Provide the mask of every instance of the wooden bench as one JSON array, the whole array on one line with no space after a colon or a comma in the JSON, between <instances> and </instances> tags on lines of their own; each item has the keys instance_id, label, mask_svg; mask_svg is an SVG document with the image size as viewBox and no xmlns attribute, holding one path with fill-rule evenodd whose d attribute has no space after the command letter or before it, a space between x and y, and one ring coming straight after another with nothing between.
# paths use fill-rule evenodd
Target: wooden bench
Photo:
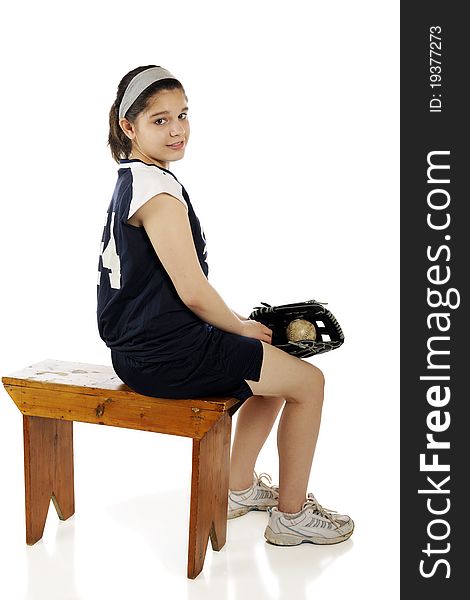
<instances>
[{"instance_id":1,"label":"wooden bench","mask_svg":"<svg viewBox=\"0 0 470 600\"><path fill-rule=\"evenodd\" d=\"M60 519L65 520L74 514L73 421L129 428L193 438L191 491L187 577L194 580L202 569L210 536L213 550L220 550L226 542L231 433L232 416L242 403L235 398L174 399L156 398L136 393L121 381L110 366L46 359L2 378L3 385L23 415L25 488L26 543L32 545L42 538L51 498Z\"/></svg>"}]
</instances>

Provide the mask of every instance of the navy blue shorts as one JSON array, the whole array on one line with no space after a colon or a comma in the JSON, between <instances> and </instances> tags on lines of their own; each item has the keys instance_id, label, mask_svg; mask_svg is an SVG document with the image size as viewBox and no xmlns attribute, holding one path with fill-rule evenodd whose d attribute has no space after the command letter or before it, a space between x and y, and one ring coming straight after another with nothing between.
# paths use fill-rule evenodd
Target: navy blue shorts
<instances>
[{"instance_id":1,"label":"navy blue shorts","mask_svg":"<svg viewBox=\"0 0 470 600\"><path fill-rule=\"evenodd\" d=\"M244 401L254 394L245 379L259 381L263 359L263 346L260 340L223 331L210 325L207 341L202 350L195 354L190 354L182 359L168 362L142 362L127 355L111 350L111 357L114 370L120 379L133 390L141 394L155 397L174 398L190 398L216 396L231 397Z\"/></svg>"}]
</instances>

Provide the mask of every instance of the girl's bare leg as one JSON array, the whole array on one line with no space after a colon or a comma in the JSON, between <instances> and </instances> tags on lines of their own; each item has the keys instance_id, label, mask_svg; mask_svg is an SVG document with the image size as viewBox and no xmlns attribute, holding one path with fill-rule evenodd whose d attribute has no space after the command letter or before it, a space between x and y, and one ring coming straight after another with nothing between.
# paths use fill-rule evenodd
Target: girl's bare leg
<instances>
[{"instance_id":1,"label":"girl's bare leg","mask_svg":"<svg viewBox=\"0 0 470 600\"><path fill-rule=\"evenodd\" d=\"M283 512L294 513L300 511L306 497L309 478L320 425L323 401L324 379L322 372L316 367L308 362L288 354L269 344L262 342L264 351L263 364L259 382L246 380L256 395L264 395L267 403L276 397L275 403L279 404L279 396L286 400L279 424L277 435L279 458L279 496L278 509ZM235 483L248 484L239 489L245 489L251 485L251 481L235 481ZM251 442L251 447L256 448L262 435L258 434L257 441ZM271 428L275 418L273 409L271 416ZM255 426L254 431L259 430ZM235 461L239 460L236 455Z\"/></svg>"},{"instance_id":2,"label":"girl's bare leg","mask_svg":"<svg viewBox=\"0 0 470 600\"><path fill-rule=\"evenodd\" d=\"M236 429L231 454L229 490L244 490L252 486L253 473L258 455L272 429L274 423L285 401L284 397L267 397L260 395L256 395L247 399L238 411Z\"/></svg>"},{"instance_id":3,"label":"girl's bare leg","mask_svg":"<svg viewBox=\"0 0 470 600\"><path fill-rule=\"evenodd\" d=\"M282 413L277 432L277 439L279 459L279 494L278 509L283 512L294 513L300 511L306 498L308 483L320 425L323 394L323 384L319 385L311 401L305 403L287 402Z\"/></svg>"}]
</instances>

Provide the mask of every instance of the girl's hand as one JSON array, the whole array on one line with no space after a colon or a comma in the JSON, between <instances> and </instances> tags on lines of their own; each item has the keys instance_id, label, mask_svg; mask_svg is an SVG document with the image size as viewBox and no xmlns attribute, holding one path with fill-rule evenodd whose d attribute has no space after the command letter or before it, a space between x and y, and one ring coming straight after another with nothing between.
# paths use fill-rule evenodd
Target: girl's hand
<instances>
[{"instance_id":1,"label":"girl's hand","mask_svg":"<svg viewBox=\"0 0 470 600\"><path fill-rule=\"evenodd\" d=\"M241 335L247 337L255 338L270 344L272 343L272 330L267 327L258 321L254 320L247 319L247 320L242 321L242 326Z\"/></svg>"}]
</instances>

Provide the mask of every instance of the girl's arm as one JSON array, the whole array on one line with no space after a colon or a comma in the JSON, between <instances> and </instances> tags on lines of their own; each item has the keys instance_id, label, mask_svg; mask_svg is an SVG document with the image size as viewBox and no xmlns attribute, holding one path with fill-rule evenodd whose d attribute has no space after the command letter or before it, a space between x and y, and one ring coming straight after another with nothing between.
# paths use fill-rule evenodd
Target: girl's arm
<instances>
[{"instance_id":1,"label":"girl's arm","mask_svg":"<svg viewBox=\"0 0 470 600\"><path fill-rule=\"evenodd\" d=\"M165 193L161 193L150 199L139 208L135 214L143 226L162 264L172 281L179 296L185 305L202 320L225 331L242 335L245 328L240 318L227 306L222 298L209 282L201 268L194 244L190 225L186 209L179 199Z\"/></svg>"},{"instance_id":2,"label":"girl's arm","mask_svg":"<svg viewBox=\"0 0 470 600\"><path fill-rule=\"evenodd\" d=\"M162 192L151 198L138 209L135 214L142 224L162 264L172 281L179 296L186 306L202 320L225 331L254 338L271 343L272 331L261 323L253 320L243 320L227 306L222 298L209 282L202 269L195 248L190 225L186 209L179 199Z\"/></svg>"},{"instance_id":3,"label":"girl's arm","mask_svg":"<svg viewBox=\"0 0 470 600\"><path fill-rule=\"evenodd\" d=\"M233 309L231 309L234 314L241 320L244 321L249 319L246 317L244 317L235 312Z\"/></svg>"}]
</instances>

